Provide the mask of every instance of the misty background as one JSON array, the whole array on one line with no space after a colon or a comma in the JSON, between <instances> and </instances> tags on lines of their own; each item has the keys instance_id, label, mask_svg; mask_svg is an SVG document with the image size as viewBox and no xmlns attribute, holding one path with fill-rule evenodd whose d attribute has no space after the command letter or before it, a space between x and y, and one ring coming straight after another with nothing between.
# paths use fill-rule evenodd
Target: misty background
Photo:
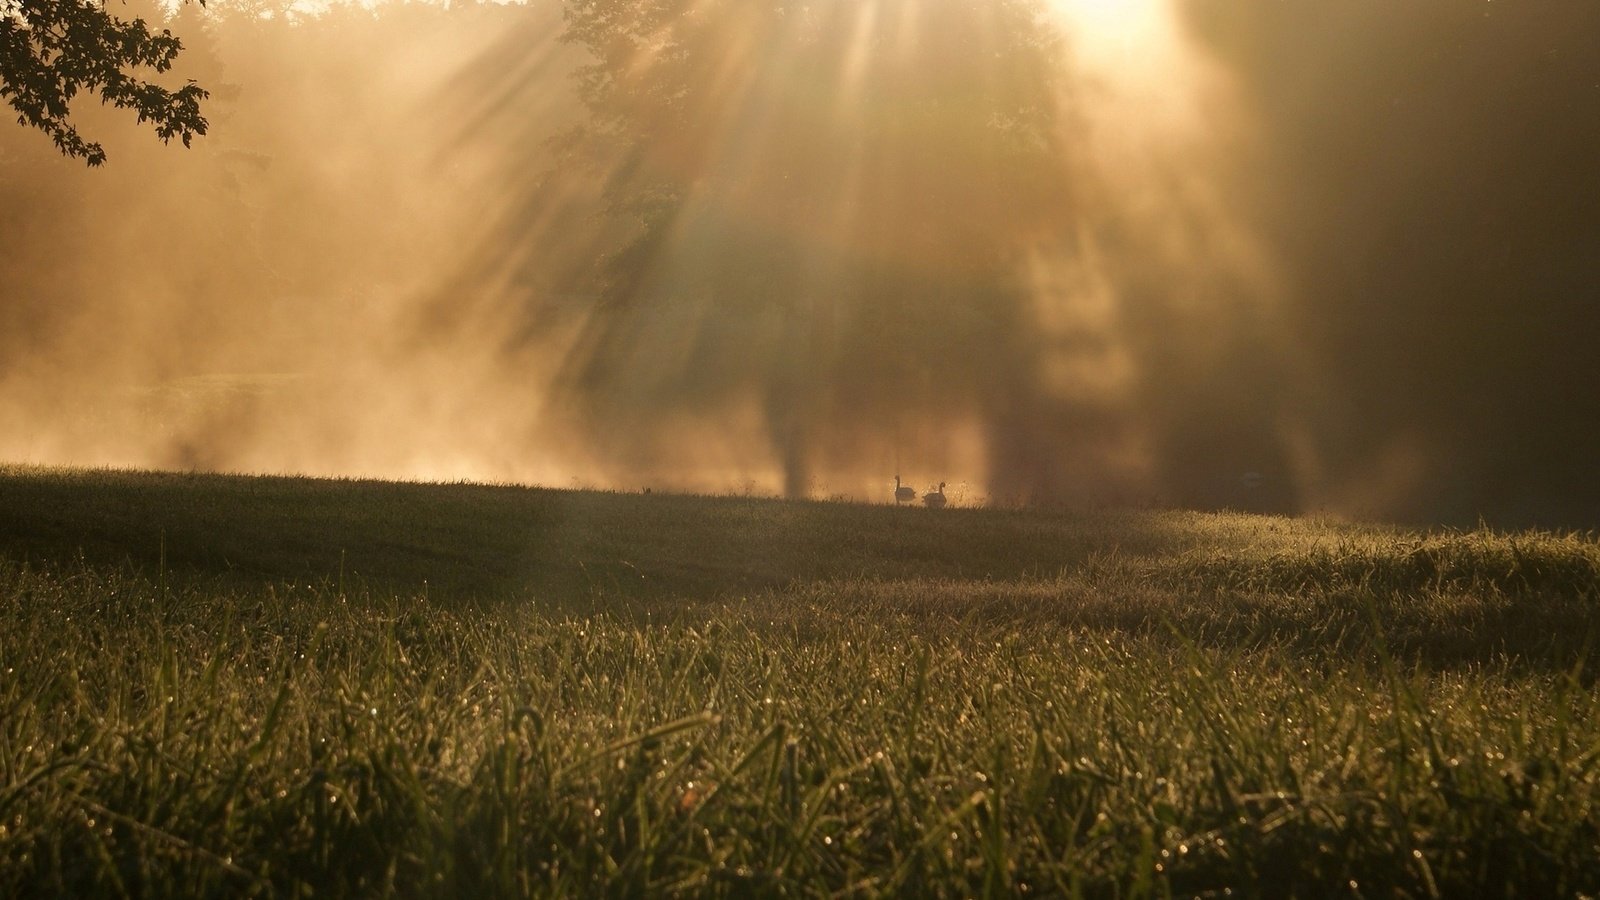
<instances>
[{"instance_id":1,"label":"misty background","mask_svg":"<svg viewBox=\"0 0 1600 900\"><path fill-rule=\"evenodd\" d=\"M130 3L116 14L165 21L186 43L173 75L209 87L210 134L182 152L93 103L75 110L85 136L105 143L109 164L91 171L21 126L0 129L0 459L21 462L447 479L890 500L895 474L924 490L943 480L955 502L1222 507L1434 522L1593 527L1600 522L1600 379L1593 361L1600 325L1600 8L1589 2L1325 4L1248 0L1131 3L1121 16L1092 1L938 0L495 4L336 6L310 13L279 2L214 2L205 7Z\"/></svg>"}]
</instances>

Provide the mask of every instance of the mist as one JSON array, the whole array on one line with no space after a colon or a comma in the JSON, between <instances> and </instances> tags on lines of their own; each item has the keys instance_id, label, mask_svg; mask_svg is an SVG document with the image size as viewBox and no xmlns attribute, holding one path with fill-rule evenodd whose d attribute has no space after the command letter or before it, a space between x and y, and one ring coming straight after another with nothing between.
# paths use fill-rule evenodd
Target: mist
<instances>
[{"instance_id":1,"label":"mist","mask_svg":"<svg viewBox=\"0 0 1600 900\"><path fill-rule=\"evenodd\" d=\"M1600 295L1600 13L1583 4L1286 4L1269 0L872 2L630 4L336 7L314 15L264 3L128 11L167 18L187 45L174 74L211 87L211 133L188 152L162 146L129 122L87 104L76 115L111 160L88 171L21 127L0 132L0 461L509 482L606 488L750 493L891 502L895 475L924 491L943 481L954 503L1224 507L1424 522L1593 527L1600 519L1600 385L1594 366Z\"/></svg>"},{"instance_id":2,"label":"mist","mask_svg":"<svg viewBox=\"0 0 1600 900\"><path fill-rule=\"evenodd\" d=\"M1262 239L1283 280L1283 342L1297 357L1293 446L1308 503L1404 519L1594 525L1600 512L1600 483L1592 476L1600 450L1600 384L1592 361L1600 327L1600 257L1592 251L1600 228L1600 173L1592 164L1600 139L1600 8L1559 0L1534 4L1345 4L1336 9L1300 4L1194 2L1188 12L1200 43L1231 72L1256 135L1255 188L1242 194L1239 214Z\"/></svg>"}]
</instances>

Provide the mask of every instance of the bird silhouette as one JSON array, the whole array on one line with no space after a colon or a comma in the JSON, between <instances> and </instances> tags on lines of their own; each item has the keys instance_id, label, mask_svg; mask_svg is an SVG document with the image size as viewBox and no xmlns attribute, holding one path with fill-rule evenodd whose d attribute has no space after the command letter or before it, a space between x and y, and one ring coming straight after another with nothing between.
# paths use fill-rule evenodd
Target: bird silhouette
<instances>
[{"instance_id":1,"label":"bird silhouette","mask_svg":"<svg viewBox=\"0 0 1600 900\"><path fill-rule=\"evenodd\" d=\"M895 497L897 504L904 502L910 502L916 500L916 493L913 487L902 485L900 477L896 475L896 482Z\"/></svg>"},{"instance_id":2,"label":"bird silhouette","mask_svg":"<svg viewBox=\"0 0 1600 900\"><path fill-rule=\"evenodd\" d=\"M937 491L924 494L922 499L927 508L938 509L945 507L947 499L944 493L945 482L940 482Z\"/></svg>"}]
</instances>

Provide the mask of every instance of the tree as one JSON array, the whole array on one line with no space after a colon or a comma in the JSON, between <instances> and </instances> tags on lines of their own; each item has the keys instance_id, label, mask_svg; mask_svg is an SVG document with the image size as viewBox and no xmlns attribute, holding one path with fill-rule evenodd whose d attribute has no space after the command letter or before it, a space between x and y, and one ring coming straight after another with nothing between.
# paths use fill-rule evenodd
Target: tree
<instances>
[{"instance_id":1,"label":"tree","mask_svg":"<svg viewBox=\"0 0 1600 900\"><path fill-rule=\"evenodd\" d=\"M641 432L638 423L668 413L715 414L756 396L789 495L806 495L814 473L857 465L867 444L946 466L943 431L923 424L974 417L988 433L991 467L1008 478L1025 467L1004 448L1048 444L1040 435L1014 433L1041 419L1033 400L1039 359L1023 276L1031 251L1070 232L1073 184L1063 146L1064 48L1038 0L826 0L804 4L774 0L568 0L566 40L586 50L591 62L577 70L578 91L591 116L564 144L599 177L604 218L612 224L594 278L601 301L567 370L587 406L623 424L603 435L608 448Z\"/></svg>"},{"instance_id":2,"label":"tree","mask_svg":"<svg viewBox=\"0 0 1600 900\"><path fill-rule=\"evenodd\" d=\"M82 93L98 94L104 103L134 111L140 123L151 122L163 143L178 137L185 146L208 129L199 104L209 93L192 81L174 90L136 75L141 68L166 73L182 49L182 43L165 28L157 33L141 19L124 21L114 17L100 0L0 0L0 94L18 114L18 123L43 130L63 153L97 167L107 159L101 144L84 139L70 120L70 104Z\"/></svg>"}]
</instances>

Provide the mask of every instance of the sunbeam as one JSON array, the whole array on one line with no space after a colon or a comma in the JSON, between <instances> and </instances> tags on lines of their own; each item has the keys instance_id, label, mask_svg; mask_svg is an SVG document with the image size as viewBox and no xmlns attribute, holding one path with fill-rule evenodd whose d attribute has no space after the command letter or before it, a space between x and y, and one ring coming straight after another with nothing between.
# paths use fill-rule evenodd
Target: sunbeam
<instances>
[{"instance_id":1,"label":"sunbeam","mask_svg":"<svg viewBox=\"0 0 1600 900\"><path fill-rule=\"evenodd\" d=\"M1585 369L1597 317L1571 299L1592 295L1596 186L1596 50L1584 44L1600 6L1555 0L1543 12L1520 6L1283 4L1272 0L670 0L304 7L264 0L167 7L131 0L128 9L184 36L186 63L170 75L213 86L211 134L177 156L92 107L82 121L105 133L114 164L86 174L23 128L0 133L4 306L0 308L0 417L0 458L19 461L449 479L892 500L896 476L922 493L947 482L952 503L1164 504L1470 521L1499 512L1517 521L1587 522L1600 497L1588 473L1600 397Z\"/></svg>"}]
</instances>

